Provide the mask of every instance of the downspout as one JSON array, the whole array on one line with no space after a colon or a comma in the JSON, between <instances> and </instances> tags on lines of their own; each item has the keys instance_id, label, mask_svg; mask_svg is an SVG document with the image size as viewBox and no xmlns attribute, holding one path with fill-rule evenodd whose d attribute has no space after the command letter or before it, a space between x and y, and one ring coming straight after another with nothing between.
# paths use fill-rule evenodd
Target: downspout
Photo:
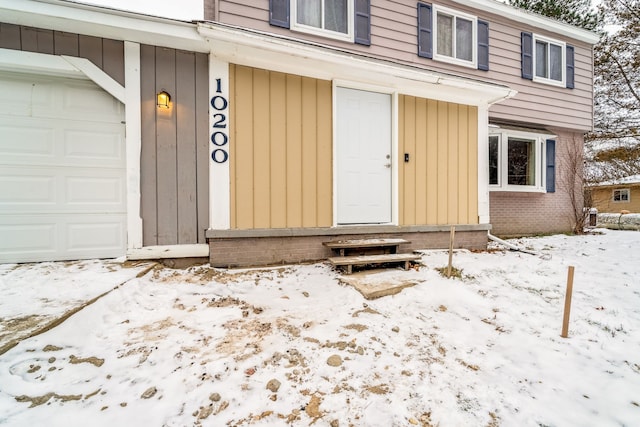
<instances>
[{"instance_id":1,"label":"downspout","mask_svg":"<svg viewBox=\"0 0 640 427\"><path fill-rule=\"evenodd\" d=\"M549 260L552 258L551 254L541 254L537 252L528 250L520 247L514 244L508 242L497 237L492 235L493 234L488 233L489 240L496 242L506 247L510 250L524 253L532 255L537 256L544 260Z\"/></svg>"}]
</instances>

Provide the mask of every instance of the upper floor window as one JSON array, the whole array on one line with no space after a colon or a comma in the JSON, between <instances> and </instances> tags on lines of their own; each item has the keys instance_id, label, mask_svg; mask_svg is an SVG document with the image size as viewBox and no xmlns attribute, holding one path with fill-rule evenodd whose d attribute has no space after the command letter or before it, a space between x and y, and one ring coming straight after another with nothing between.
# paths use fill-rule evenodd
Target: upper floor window
<instances>
[{"instance_id":1,"label":"upper floor window","mask_svg":"<svg viewBox=\"0 0 640 427\"><path fill-rule=\"evenodd\" d=\"M521 36L522 52L522 77L537 82L570 88L574 88L574 48L561 41L556 40L530 33L523 32Z\"/></svg>"},{"instance_id":2,"label":"upper floor window","mask_svg":"<svg viewBox=\"0 0 640 427\"><path fill-rule=\"evenodd\" d=\"M468 66L476 67L477 55L476 47L477 21L476 17L433 5L434 11L433 16L436 33L434 40L435 53L434 58L440 60L448 62L452 62Z\"/></svg>"},{"instance_id":3,"label":"upper floor window","mask_svg":"<svg viewBox=\"0 0 640 427\"><path fill-rule=\"evenodd\" d=\"M546 83L551 83L565 85L565 43L553 41L549 39L542 38L534 35L535 47L534 55L535 71L534 81L539 80Z\"/></svg>"},{"instance_id":4,"label":"upper floor window","mask_svg":"<svg viewBox=\"0 0 640 427\"><path fill-rule=\"evenodd\" d=\"M424 57L467 67L472 67L485 71L489 71L489 23L478 19L477 17L450 9L424 2L417 2L418 40L418 55Z\"/></svg>"},{"instance_id":5,"label":"upper floor window","mask_svg":"<svg viewBox=\"0 0 640 427\"><path fill-rule=\"evenodd\" d=\"M291 6L293 19L291 29L333 38L351 41L353 40L353 0L292 0Z\"/></svg>"},{"instance_id":6,"label":"upper floor window","mask_svg":"<svg viewBox=\"0 0 640 427\"><path fill-rule=\"evenodd\" d=\"M613 202L629 202L630 200L630 190L628 189L615 189L617 190L613 190Z\"/></svg>"},{"instance_id":7,"label":"upper floor window","mask_svg":"<svg viewBox=\"0 0 640 427\"><path fill-rule=\"evenodd\" d=\"M302 32L368 46L371 44L371 9L370 0L269 0L269 21L271 25Z\"/></svg>"}]
</instances>

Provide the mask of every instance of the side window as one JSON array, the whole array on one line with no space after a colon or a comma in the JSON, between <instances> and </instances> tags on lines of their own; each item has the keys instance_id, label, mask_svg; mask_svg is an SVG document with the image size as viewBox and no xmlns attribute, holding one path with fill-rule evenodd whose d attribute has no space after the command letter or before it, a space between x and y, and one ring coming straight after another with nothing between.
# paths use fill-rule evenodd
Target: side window
<instances>
[{"instance_id":1,"label":"side window","mask_svg":"<svg viewBox=\"0 0 640 427\"><path fill-rule=\"evenodd\" d=\"M419 2L417 6L418 32L418 56L487 71L489 67L489 22L481 21L475 16L432 4Z\"/></svg>"},{"instance_id":2,"label":"side window","mask_svg":"<svg viewBox=\"0 0 640 427\"><path fill-rule=\"evenodd\" d=\"M546 139L548 135L517 131L501 130L494 131L489 135L488 146L488 164L490 190L496 191L555 192L555 139Z\"/></svg>"},{"instance_id":3,"label":"side window","mask_svg":"<svg viewBox=\"0 0 640 427\"><path fill-rule=\"evenodd\" d=\"M522 73L522 77L536 82L570 88L574 88L574 48L563 42L534 34L523 32L521 36Z\"/></svg>"},{"instance_id":4,"label":"side window","mask_svg":"<svg viewBox=\"0 0 640 427\"><path fill-rule=\"evenodd\" d=\"M615 189L617 190L613 190L613 201L616 202L630 202L630 190L628 189Z\"/></svg>"},{"instance_id":5,"label":"side window","mask_svg":"<svg viewBox=\"0 0 640 427\"><path fill-rule=\"evenodd\" d=\"M364 45L370 45L371 40L370 27L370 0L269 0L270 12L270 24L300 32L312 34L335 39L353 42Z\"/></svg>"}]
</instances>

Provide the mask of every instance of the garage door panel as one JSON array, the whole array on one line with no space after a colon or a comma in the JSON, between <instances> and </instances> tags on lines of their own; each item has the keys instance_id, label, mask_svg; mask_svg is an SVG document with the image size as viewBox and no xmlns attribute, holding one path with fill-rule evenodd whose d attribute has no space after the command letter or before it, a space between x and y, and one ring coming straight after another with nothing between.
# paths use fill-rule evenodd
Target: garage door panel
<instances>
[{"instance_id":1,"label":"garage door panel","mask_svg":"<svg viewBox=\"0 0 640 427\"><path fill-rule=\"evenodd\" d=\"M126 179L123 105L93 83L88 81L31 75L19 75L0 72L0 262L22 262L123 256L126 248Z\"/></svg>"},{"instance_id":2,"label":"garage door panel","mask_svg":"<svg viewBox=\"0 0 640 427\"><path fill-rule=\"evenodd\" d=\"M26 116L31 115L32 109L32 93L35 83L31 81L15 77L17 78L0 78L0 114L4 114L14 116Z\"/></svg>"},{"instance_id":3,"label":"garage door panel","mask_svg":"<svg viewBox=\"0 0 640 427\"><path fill-rule=\"evenodd\" d=\"M28 171L11 168L3 168L4 172L0 174L0 203L2 203L4 212L11 210L12 205L38 204L39 206L45 205L52 207L56 202L55 177L49 174L45 174L38 176L31 175Z\"/></svg>"},{"instance_id":4,"label":"garage door panel","mask_svg":"<svg viewBox=\"0 0 640 427\"><path fill-rule=\"evenodd\" d=\"M0 225L0 261L13 261L17 255L21 258L25 255L41 254L39 255L50 257L54 255L56 251L55 243L58 232L56 223L49 221L44 218L33 218L18 216L8 216L3 219L3 224Z\"/></svg>"},{"instance_id":5,"label":"garage door panel","mask_svg":"<svg viewBox=\"0 0 640 427\"><path fill-rule=\"evenodd\" d=\"M64 143L62 155L66 161L72 164L76 162L81 162L85 164L89 160L93 164L103 166L116 166L121 165L124 158L124 147L121 130L119 126L103 126L94 126L90 129L73 129L67 128L64 132Z\"/></svg>"},{"instance_id":6,"label":"garage door panel","mask_svg":"<svg viewBox=\"0 0 640 427\"><path fill-rule=\"evenodd\" d=\"M0 164L18 164L41 165L108 167L123 168L125 156L124 131L124 125L120 124L89 122L80 122L64 119L46 119L30 117L24 118L0 117Z\"/></svg>"},{"instance_id":7,"label":"garage door panel","mask_svg":"<svg viewBox=\"0 0 640 427\"><path fill-rule=\"evenodd\" d=\"M69 168L47 167L38 167L26 168L14 166L0 168L0 201L3 205L2 212L7 213L36 213L49 212L53 213L76 212L90 212L97 211L105 213L121 213L126 212L126 183L122 172L117 169Z\"/></svg>"},{"instance_id":8,"label":"garage door panel","mask_svg":"<svg viewBox=\"0 0 640 427\"><path fill-rule=\"evenodd\" d=\"M81 205L90 205L99 206L103 210L116 210L124 211L125 205L124 182L120 176L99 178L94 176L75 176L71 177L66 177L65 186L66 203L76 206Z\"/></svg>"},{"instance_id":9,"label":"garage door panel","mask_svg":"<svg viewBox=\"0 0 640 427\"><path fill-rule=\"evenodd\" d=\"M0 146L0 154L3 158L2 163L8 162L13 163L14 159L25 157L24 161L33 161L35 157L41 157L53 160L55 156L54 142L55 140L55 132L53 128L42 127L42 124L36 120L12 119L0 117Z\"/></svg>"},{"instance_id":10,"label":"garage door panel","mask_svg":"<svg viewBox=\"0 0 640 427\"><path fill-rule=\"evenodd\" d=\"M120 221L115 221L113 217L94 218L95 222L87 223L80 222L68 223L66 226L68 249L67 251L72 254L77 253L79 256L89 250L97 252L106 253L111 252L111 256L118 256L122 255L121 248L123 246L125 237L125 221L123 216ZM101 218L104 222L98 222Z\"/></svg>"},{"instance_id":11,"label":"garage door panel","mask_svg":"<svg viewBox=\"0 0 640 427\"><path fill-rule=\"evenodd\" d=\"M57 215L14 215L5 216L0 227L0 262L26 262L49 261L72 259L86 259L98 257L117 257L123 255L123 250L126 240L126 215L78 215L61 214Z\"/></svg>"}]
</instances>

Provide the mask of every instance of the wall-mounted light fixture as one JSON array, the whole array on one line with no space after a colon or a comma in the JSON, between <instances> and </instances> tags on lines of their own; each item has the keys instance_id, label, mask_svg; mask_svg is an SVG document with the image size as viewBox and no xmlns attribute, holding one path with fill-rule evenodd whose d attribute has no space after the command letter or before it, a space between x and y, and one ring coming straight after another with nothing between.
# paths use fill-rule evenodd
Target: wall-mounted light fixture
<instances>
[{"instance_id":1,"label":"wall-mounted light fixture","mask_svg":"<svg viewBox=\"0 0 640 427\"><path fill-rule=\"evenodd\" d=\"M157 107L159 108L166 109L170 108L170 105L171 97L169 93L163 90L157 94Z\"/></svg>"}]
</instances>

